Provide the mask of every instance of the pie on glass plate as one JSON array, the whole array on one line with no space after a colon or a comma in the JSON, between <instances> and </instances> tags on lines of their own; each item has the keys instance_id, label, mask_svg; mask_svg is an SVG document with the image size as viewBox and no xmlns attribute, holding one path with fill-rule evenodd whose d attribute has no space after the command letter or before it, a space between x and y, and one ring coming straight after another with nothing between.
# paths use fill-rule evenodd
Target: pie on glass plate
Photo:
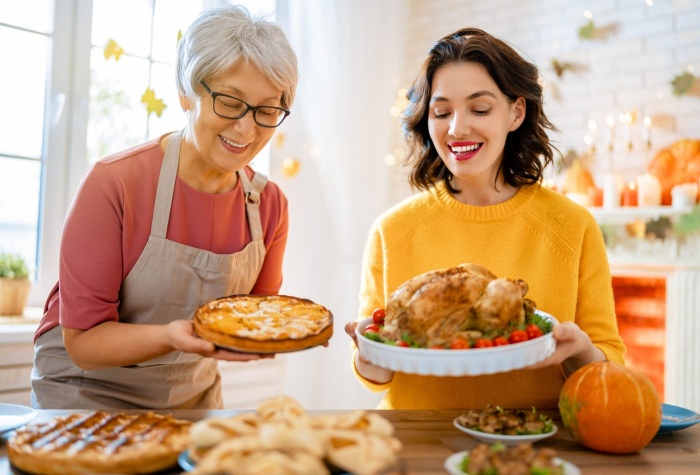
<instances>
[{"instance_id":1,"label":"pie on glass plate","mask_svg":"<svg viewBox=\"0 0 700 475\"><path fill-rule=\"evenodd\" d=\"M26 472L50 475L101 473L130 473L141 474L159 471L177 464L178 454L187 447L191 422L149 412L133 414L96 411L54 417L48 421L32 423L17 430L7 445L10 462L16 467Z\"/></svg>"},{"instance_id":2,"label":"pie on glass plate","mask_svg":"<svg viewBox=\"0 0 700 475\"><path fill-rule=\"evenodd\" d=\"M307 299L283 295L249 295L235 295L214 300L198 308L194 316L194 328L197 335L212 342L219 347L236 351L255 353L273 353L299 351L326 343L333 334L333 315L328 309Z\"/></svg>"}]
</instances>

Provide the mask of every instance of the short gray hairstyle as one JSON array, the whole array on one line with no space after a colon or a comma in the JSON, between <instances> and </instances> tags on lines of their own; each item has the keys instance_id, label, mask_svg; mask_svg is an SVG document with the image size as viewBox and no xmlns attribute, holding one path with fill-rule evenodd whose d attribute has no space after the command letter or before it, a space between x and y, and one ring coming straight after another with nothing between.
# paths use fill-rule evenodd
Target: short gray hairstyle
<instances>
[{"instance_id":1,"label":"short gray hairstyle","mask_svg":"<svg viewBox=\"0 0 700 475\"><path fill-rule=\"evenodd\" d=\"M277 87L283 91L282 100L283 107L291 107L293 102L298 79L297 58L286 36L280 27L263 16L252 17L245 7L238 5L226 5L204 10L188 28L180 40L177 48L176 85L180 96L193 97L198 96L197 90L201 90L200 82L206 78L219 75L240 60L255 66Z\"/></svg>"}]
</instances>

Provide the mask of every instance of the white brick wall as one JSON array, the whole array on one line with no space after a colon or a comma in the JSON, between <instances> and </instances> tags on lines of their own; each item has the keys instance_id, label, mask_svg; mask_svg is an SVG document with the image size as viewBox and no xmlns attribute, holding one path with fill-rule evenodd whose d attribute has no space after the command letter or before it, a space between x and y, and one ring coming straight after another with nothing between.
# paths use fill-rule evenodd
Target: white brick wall
<instances>
[{"instance_id":1,"label":"white brick wall","mask_svg":"<svg viewBox=\"0 0 700 475\"><path fill-rule=\"evenodd\" d=\"M603 150L607 116L637 110L638 119L632 130L632 140L641 141L642 119L648 114L652 119L652 152L615 152L614 161L631 178L643 171L655 152L682 137L700 138L700 98L691 96L678 97L672 94L671 79L692 67L696 76L700 76L700 0L653 0L653 7L642 0L497 0L487 2L472 0L409 0L408 43L406 47L403 80L404 87L409 84L432 44L441 37L463 27L472 26L481 28L513 45L526 57L537 64L546 82L546 111L549 117L563 132L552 136L561 152L573 149L580 153L586 149L582 138L588 133L588 120L595 120L598 126L597 139L598 150ZM587 41L578 39L578 30L588 21L583 15L584 8L592 12L596 27L615 26L617 31L607 39ZM550 66L551 58L581 64L586 70L578 73L567 72L559 79ZM616 125L617 148L622 149L622 129L618 121ZM592 165L597 170L602 162L603 153L599 153ZM399 188L396 199L406 194L405 188Z\"/></svg>"}]
</instances>

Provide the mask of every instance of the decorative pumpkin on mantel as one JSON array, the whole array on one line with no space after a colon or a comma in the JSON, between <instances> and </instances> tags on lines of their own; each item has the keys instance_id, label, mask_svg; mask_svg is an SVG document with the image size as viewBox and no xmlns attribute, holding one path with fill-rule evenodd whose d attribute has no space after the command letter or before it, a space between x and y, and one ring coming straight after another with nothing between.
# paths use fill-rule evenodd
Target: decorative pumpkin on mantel
<instances>
[{"instance_id":1,"label":"decorative pumpkin on mantel","mask_svg":"<svg viewBox=\"0 0 700 475\"><path fill-rule=\"evenodd\" d=\"M637 452L646 446L656 434L660 426L662 418L662 406L657 391L648 377L641 372L610 361L603 361L589 364L575 371L563 385L558 405L564 426L576 441L585 446L597 451L616 454L627 454Z\"/></svg>"},{"instance_id":2,"label":"decorative pumpkin on mantel","mask_svg":"<svg viewBox=\"0 0 700 475\"><path fill-rule=\"evenodd\" d=\"M671 205L671 190L674 186L685 183L697 183L700 178L700 140L694 139L680 139L668 147L659 151L648 165L648 173L657 177L661 185L662 191L662 205Z\"/></svg>"},{"instance_id":3,"label":"decorative pumpkin on mantel","mask_svg":"<svg viewBox=\"0 0 700 475\"><path fill-rule=\"evenodd\" d=\"M564 194L571 193L577 193L588 194L590 190L595 188L595 183L591 174L582 164L579 159L574 159L570 166L566 170L562 191Z\"/></svg>"}]
</instances>

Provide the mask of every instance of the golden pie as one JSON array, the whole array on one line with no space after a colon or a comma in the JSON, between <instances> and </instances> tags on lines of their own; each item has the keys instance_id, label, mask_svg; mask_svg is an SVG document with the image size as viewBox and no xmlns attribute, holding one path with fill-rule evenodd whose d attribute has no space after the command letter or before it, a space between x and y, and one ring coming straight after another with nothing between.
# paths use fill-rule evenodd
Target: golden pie
<instances>
[{"instance_id":1,"label":"golden pie","mask_svg":"<svg viewBox=\"0 0 700 475\"><path fill-rule=\"evenodd\" d=\"M194 328L197 335L212 342L217 346L238 351L258 353L271 353L297 351L323 344L329 340L333 332L333 318L331 312L326 308L309 300L285 295L234 295L215 300L198 308L194 316Z\"/></svg>"},{"instance_id":2,"label":"golden pie","mask_svg":"<svg viewBox=\"0 0 700 475\"><path fill-rule=\"evenodd\" d=\"M45 422L32 423L18 430L7 444L10 462L16 467L24 471L49 475L103 473L151 473L177 464L177 455L187 447L191 422L176 419L168 415L161 415L150 412L137 414L111 413L97 411L55 417Z\"/></svg>"}]
</instances>

